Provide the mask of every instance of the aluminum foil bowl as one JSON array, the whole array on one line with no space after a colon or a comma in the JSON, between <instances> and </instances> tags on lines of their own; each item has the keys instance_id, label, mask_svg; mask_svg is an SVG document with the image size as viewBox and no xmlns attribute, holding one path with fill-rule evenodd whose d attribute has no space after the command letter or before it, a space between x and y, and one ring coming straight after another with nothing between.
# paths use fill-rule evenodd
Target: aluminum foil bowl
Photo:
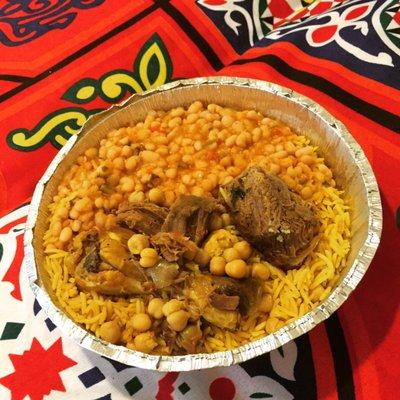
<instances>
[{"instance_id":1,"label":"aluminum foil bowl","mask_svg":"<svg viewBox=\"0 0 400 400\"><path fill-rule=\"evenodd\" d=\"M365 274L379 244L382 222L382 212L379 191L373 172L361 148L344 126L319 105L291 90L268 82L230 77L207 77L174 82L140 94L136 94L124 102L90 118L79 133L71 138L54 159L36 186L28 217L25 238L25 258L30 284L39 302L48 315L65 335L74 339L80 345L119 362L133 366L160 371L184 371L231 365L242 362L275 349L305 333L330 316L346 300ZM352 207L352 233L351 250L341 279L329 296L317 307L302 317L282 328L278 331L263 338L230 351L180 356L160 356L144 354L102 341L72 321L58 306L52 294L49 279L43 267L44 257L42 239L47 226L49 213L48 206L64 173L79 155L87 148L97 144L110 130L142 120L150 109L168 109L189 104L195 100L243 109L255 109L271 117L279 119L309 137L314 145L318 146L322 154L333 170L338 186L344 189Z\"/></svg>"}]
</instances>

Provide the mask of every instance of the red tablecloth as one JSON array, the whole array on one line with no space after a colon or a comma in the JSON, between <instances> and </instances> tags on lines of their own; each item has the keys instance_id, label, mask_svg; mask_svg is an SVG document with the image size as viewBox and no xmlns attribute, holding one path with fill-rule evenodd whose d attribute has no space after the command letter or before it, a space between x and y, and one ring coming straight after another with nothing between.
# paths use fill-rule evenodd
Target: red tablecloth
<instances>
[{"instance_id":1,"label":"red tablecloth","mask_svg":"<svg viewBox=\"0 0 400 400\"><path fill-rule=\"evenodd\" d=\"M310 1L290 0L154 0L121 1L113 0L0 0L0 216L0 363L0 399L150 399L245 399L396 399L400 397L400 320L399 229L396 225L396 212L400 204L400 6L398 1L388 0L319 1L309 6ZM269 354L233 367L199 372L162 374L125 366L82 349L60 333L42 311L30 291L23 265L22 234L30 197L36 183L57 151L71 135L75 134L90 115L137 92L180 78L208 75L228 75L257 78L281 84L312 98L345 123L364 150L372 164L380 187L384 212L384 226L381 246L365 278L339 312L308 334Z\"/></svg>"}]
</instances>

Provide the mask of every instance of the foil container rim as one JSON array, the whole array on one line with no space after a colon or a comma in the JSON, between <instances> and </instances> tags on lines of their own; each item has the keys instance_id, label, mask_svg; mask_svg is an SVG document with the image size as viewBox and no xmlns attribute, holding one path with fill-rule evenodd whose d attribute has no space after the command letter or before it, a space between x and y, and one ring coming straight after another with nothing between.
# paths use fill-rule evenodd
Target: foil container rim
<instances>
[{"instance_id":1,"label":"foil container rim","mask_svg":"<svg viewBox=\"0 0 400 400\"><path fill-rule=\"evenodd\" d=\"M174 81L144 92L134 94L126 100L90 117L76 135L72 136L54 158L37 184L29 208L24 237L25 265L30 286L39 302L49 316L62 332L68 334L83 347L120 362L142 368L160 371L185 371L233 365L268 352L279 347L305 333L330 316L348 297L358 284L367 270L380 242L382 226L382 208L378 186L370 164L360 146L344 125L313 100L281 85L255 79L224 76L216 77L201 77ZM232 85L264 91L280 96L288 97L302 107L306 107L334 129L338 137L345 143L352 158L361 173L367 194L368 207L370 212L368 218L368 235L360 249L359 255L354 261L344 279L321 304L299 318L275 332L262 338L234 349L219 352L174 356L149 355L105 342L82 328L54 305L49 295L39 284L33 244L33 235L41 199L45 186L58 166L80 137L79 133L85 128L88 134L97 123L139 99L173 89L198 85Z\"/></svg>"}]
</instances>

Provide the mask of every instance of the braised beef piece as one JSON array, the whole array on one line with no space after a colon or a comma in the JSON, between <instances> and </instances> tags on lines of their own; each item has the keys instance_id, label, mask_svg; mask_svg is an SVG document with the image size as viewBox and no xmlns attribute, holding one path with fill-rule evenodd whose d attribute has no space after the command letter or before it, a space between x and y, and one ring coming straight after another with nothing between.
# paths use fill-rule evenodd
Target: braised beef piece
<instances>
[{"instance_id":1,"label":"braised beef piece","mask_svg":"<svg viewBox=\"0 0 400 400\"><path fill-rule=\"evenodd\" d=\"M182 195L174 202L162 227L162 232L179 232L188 237L197 245L199 245L208 233L208 225L210 217L213 212L224 212L224 208L217 200L210 198L187 195Z\"/></svg>"},{"instance_id":2,"label":"braised beef piece","mask_svg":"<svg viewBox=\"0 0 400 400\"><path fill-rule=\"evenodd\" d=\"M240 298L239 296L234 296L223 294L219 294L215 292L210 295L210 303L212 306L222 310L236 310L239 304Z\"/></svg>"},{"instance_id":3,"label":"braised beef piece","mask_svg":"<svg viewBox=\"0 0 400 400\"><path fill-rule=\"evenodd\" d=\"M276 266L286 269L296 268L312 250L317 243L320 227L320 223L315 214L312 205L306 202L299 196L291 191L282 180L258 166L252 166L222 189L223 196L229 207L233 221L240 234L264 255L267 260Z\"/></svg>"},{"instance_id":4,"label":"braised beef piece","mask_svg":"<svg viewBox=\"0 0 400 400\"><path fill-rule=\"evenodd\" d=\"M83 267L89 272L98 272L101 261L99 252L100 252L99 236L97 232L88 233L88 234L84 240L82 241L82 245L84 253L84 257Z\"/></svg>"},{"instance_id":5,"label":"braised beef piece","mask_svg":"<svg viewBox=\"0 0 400 400\"><path fill-rule=\"evenodd\" d=\"M232 305L236 302L236 298L239 298L238 305L239 311L241 315L247 315L252 307L254 307L259 301L261 297L261 287L259 282L251 277L240 281L227 277L217 277L213 276L213 284L215 288L214 292L210 297L211 305L214 300L212 296L216 294L221 295L226 297L218 297L218 301L224 300L226 304ZM216 304L215 307L220 308ZM230 308L222 308L226 310Z\"/></svg>"},{"instance_id":6,"label":"braised beef piece","mask_svg":"<svg viewBox=\"0 0 400 400\"><path fill-rule=\"evenodd\" d=\"M199 249L189 238L182 235L182 233L176 232L159 232L151 237L150 240L152 245L162 256L166 260L170 262L180 261L185 254L196 254Z\"/></svg>"},{"instance_id":7,"label":"braised beef piece","mask_svg":"<svg viewBox=\"0 0 400 400\"><path fill-rule=\"evenodd\" d=\"M121 226L126 227L136 232L143 233L149 235L153 235L159 232L168 214L168 209L164 207L161 207L149 202L143 202L139 203L122 203L116 214L117 216L117 223Z\"/></svg>"}]
</instances>

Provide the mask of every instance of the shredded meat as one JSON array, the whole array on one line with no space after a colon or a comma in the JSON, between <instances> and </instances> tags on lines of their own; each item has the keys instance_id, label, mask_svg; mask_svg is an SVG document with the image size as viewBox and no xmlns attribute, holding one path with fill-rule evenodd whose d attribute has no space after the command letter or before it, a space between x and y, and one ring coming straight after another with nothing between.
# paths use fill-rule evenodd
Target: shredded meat
<instances>
[{"instance_id":1,"label":"shredded meat","mask_svg":"<svg viewBox=\"0 0 400 400\"><path fill-rule=\"evenodd\" d=\"M259 166L255 166L248 169L223 189L224 198L229 206L234 223L241 235L263 254L268 261L277 266L286 269L294 268L300 264L316 245L318 238L320 223L314 213L313 207L296 194L290 191L286 184L277 177L269 173Z\"/></svg>"},{"instance_id":2,"label":"shredded meat","mask_svg":"<svg viewBox=\"0 0 400 400\"><path fill-rule=\"evenodd\" d=\"M239 296L232 296L224 294L212 293L210 297L210 303L212 306L222 310L236 310L239 304L240 298Z\"/></svg>"},{"instance_id":3,"label":"shredded meat","mask_svg":"<svg viewBox=\"0 0 400 400\"><path fill-rule=\"evenodd\" d=\"M167 208L158 206L152 203L144 203L123 203L119 208L117 212L117 223L121 226L126 227L136 232L143 233L149 235L153 235L160 231L168 212Z\"/></svg>"},{"instance_id":4,"label":"shredded meat","mask_svg":"<svg viewBox=\"0 0 400 400\"><path fill-rule=\"evenodd\" d=\"M196 254L199 249L190 239L184 236L178 232L160 232L155 235L151 237L151 243L156 250L161 254L164 259L170 262L180 261L184 255L192 254Z\"/></svg>"},{"instance_id":5,"label":"shredded meat","mask_svg":"<svg viewBox=\"0 0 400 400\"><path fill-rule=\"evenodd\" d=\"M224 212L224 208L216 199L194 196L181 195L174 203L171 207L167 217L162 227L162 232L179 232L185 236L189 237L198 246L208 233L208 225L210 216L214 212Z\"/></svg>"},{"instance_id":6,"label":"shredded meat","mask_svg":"<svg viewBox=\"0 0 400 400\"><path fill-rule=\"evenodd\" d=\"M83 240L82 245L84 253L84 258L85 256L83 267L89 272L98 272L100 265L101 261L99 253L100 252L99 237L97 232L87 234L86 238Z\"/></svg>"}]
</instances>

